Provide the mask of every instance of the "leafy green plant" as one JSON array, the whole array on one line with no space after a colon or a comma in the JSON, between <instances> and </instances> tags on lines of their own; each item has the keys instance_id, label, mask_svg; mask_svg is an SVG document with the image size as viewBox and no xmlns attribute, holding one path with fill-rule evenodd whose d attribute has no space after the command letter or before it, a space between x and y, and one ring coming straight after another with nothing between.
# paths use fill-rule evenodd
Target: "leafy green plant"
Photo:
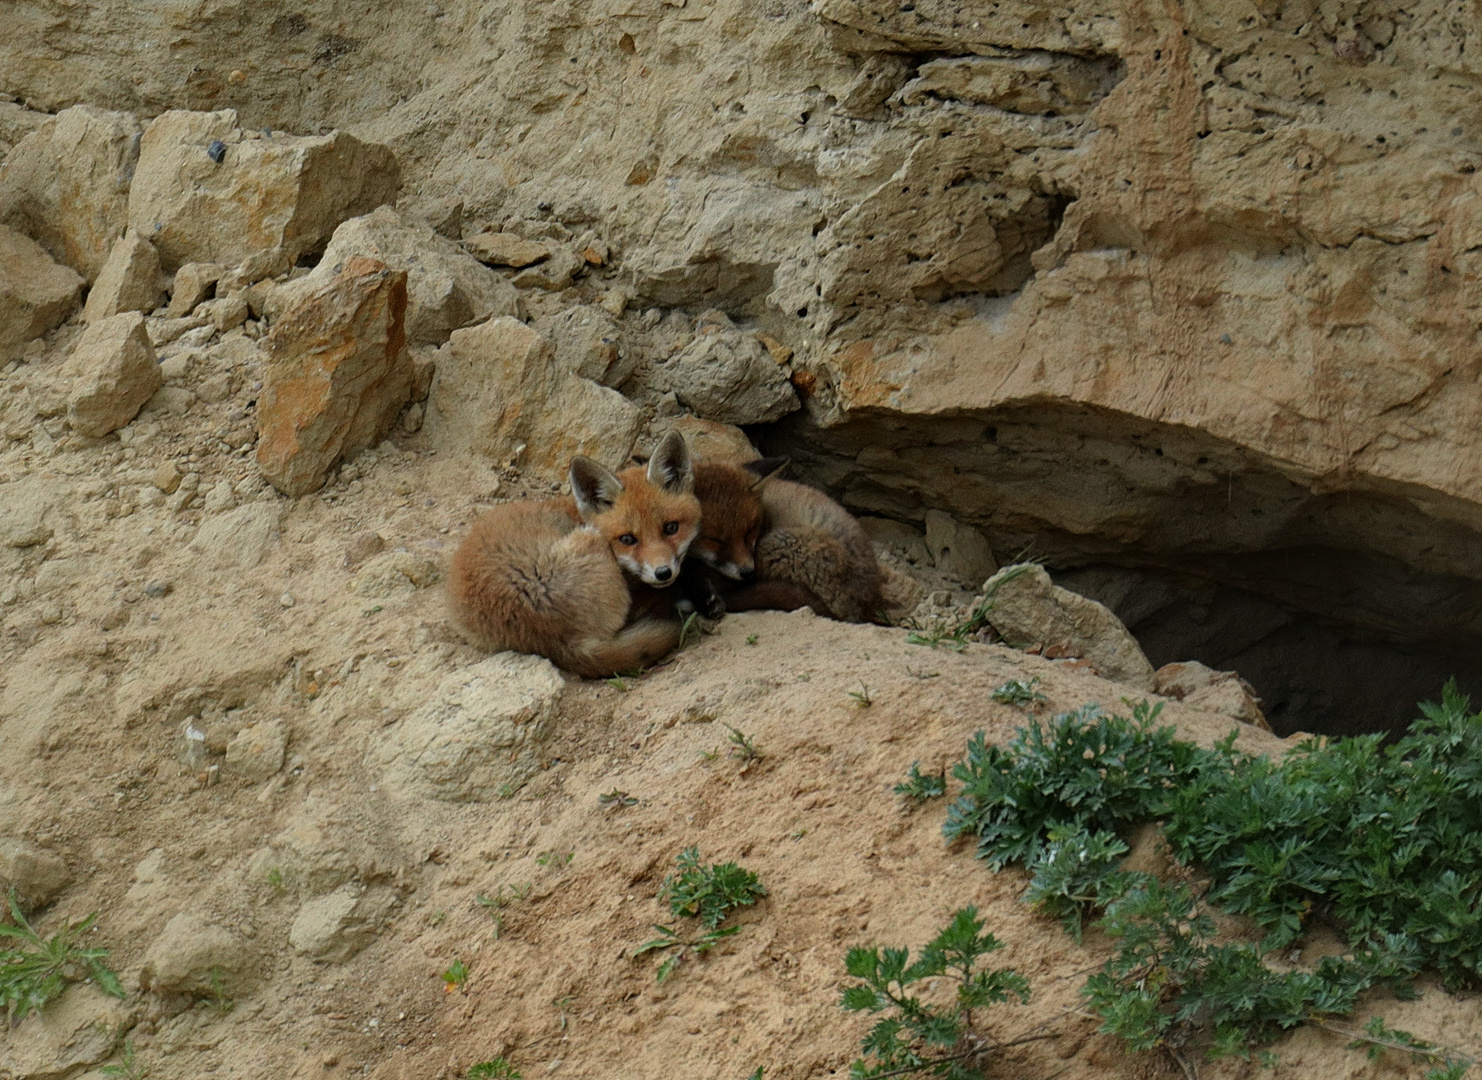
<instances>
[{"instance_id":1,"label":"leafy green plant","mask_svg":"<svg viewBox=\"0 0 1482 1080\"><path fill-rule=\"evenodd\" d=\"M740 932L740 925L717 929L708 929L694 937L685 937L672 928L659 924L653 924L653 928L661 935L637 947L631 955L635 958L650 952L669 952L656 969L656 981L661 983L671 976L681 963L690 955L702 955L721 941Z\"/></svg>"},{"instance_id":2,"label":"leafy green plant","mask_svg":"<svg viewBox=\"0 0 1482 1080\"><path fill-rule=\"evenodd\" d=\"M441 975L445 985L445 992L462 991L466 985L470 973L468 968L461 959L456 959Z\"/></svg>"},{"instance_id":3,"label":"leafy green plant","mask_svg":"<svg viewBox=\"0 0 1482 1080\"><path fill-rule=\"evenodd\" d=\"M939 774L922 774L919 769L919 761L913 761L906 780L895 785L893 789L895 794L911 798L920 803L946 794L946 777L945 770Z\"/></svg>"},{"instance_id":4,"label":"leafy green plant","mask_svg":"<svg viewBox=\"0 0 1482 1080\"><path fill-rule=\"evenodd\" d=\"M574 851L562 853L555 851L545 851L537 855L536 863L543 868L554 866L560 868L569 865L574 858Z\"/></svg>"},{"instance_id":5,"label":"leafy green plant","mask_svg":"<svg viewBox=\"0 0 1482 1080\"><path fill-rule=\"evenodd\" d=\"M700 921L700 934L688 935L668 926L653 924L660 936L637 947L632 954L635 958L649 952L668 953L656 970L657 981L664 982L687 957L702 955L721 941L739 932L739 925L721 928L720 924L738 907L753 905L757 899L768 895L755 874L733 863L701 865L698 848L693 845L680 853L676 860L677 874L666 875L659 892L659 901L668 903L671 912L676 918L691 917Z\"/></svg>"},{"instance_id":6,"label":"leafy green plant","mask_svg":"<svg viewBox=\"0 0 1482 1080\"><path fill-rule=\"evenodd\" d=\"M1434 1065L1426 1074L1426 1080L1459 1080L1475 1064L1475 1060L1418 1037L1407 1031L1389 1028L1381 1017L1375 1016L1366 1023L1361 1032L1352 1032L1353 1040L1348 1044L1350 1049L1365 1049L1370 1060L1377 1060L1388 1049L1408 1054L1412 1061ZM1331 1030L1340 1030L1329 1024L1323 1024Z\"/></svg>"},{"instance_id":7,"label":"leafy green plant","mask_svg":"<svg viewBox=\"0 0 1482 1080\"><path fill-rule=\"evenodd\" d=\"M598 800L599 806L612 811L623 809L637 804L639 800L622 790L614 789L613 790L599 795Z\"/></svg>"},{"instance_id":8,"label":"leafy green plant","mask_svg":"<svg viewBox=\"0 0 1482 1080\"><path fill-rule=\"evenodd\" d=\"M1084 992L1093 1011L1103 1018L1102 1030L1118 1035L1134 1051L1207 1039L1209 1056L1248 1055L1250 1045L1268 1042L1284 1031L1323 1016L1351 1014L1360 993L1377 984L1396 986L1416 973L1418 956L1412 942L1399 934L1347 957L1325 956L1314 971L1271 969L1258 945L1217 943L1213 918L1183 883L1166 884L1149 875L1128 875L1121 894L1109 900L1100 926L1119 946L1116 955L1087 980Z\"/></svg>"},{"instance_id":9,"label":"leafy green plant","mask_svg":"<svg viewBox=\"0 0 1482 1080\"><path fill-rule=\"evenodd\" d=\"M106 1076L120 1077L124 1080L144 1080L149 1074L148 1068L138 1061L132 1040L126 1040L118 1063L101 1066L99 1071Z\"/></svg>"},{"instance_id":10,"label":"leafy green plant","mask_svg":"<svg viewBox=\"0 0 1482 1080\"><path fill-rule=\"evenodd\" d=\"M745 640L745 644L750 645L757 645L760 636L756 633L749 633Z\"/></svg>"},{"instance_id":11,"label":"leafy green plant","mask_svg":"<svg viewBox=\"0 0 1482 1080\"><path fill-rule=\"evenodd\" d=\"M729 756L738 759L747 764L760 760L764 756L755 744L754 737L745 735L739 730L728 724L723 724L730 733L729 738L730 745Z\"/></svg>"},{"instance_id":12,"label":"leafy green plant","mask_svg":"<svg viewBox=\"0 0 1482 1080\"><path fill-rule=\"evenodd\" d=\"M690 916L698 918L706 930L715 929L736 907L752 905L767 894L754 872L746 870L734 863L714 864L708 867L701 866L698 847L691 846L680 853L676 860L677 874L666 875L659 893L659 899L668 903L674 917Z\"/></svg>"},{"instance_id":13,"label":"leafy green plant","mask_svg":"<svg viewBox=\"0 0 1482 1080\"><path fill-rule=\"evenodd\" d=\"M989 746L979 732L952 773L962 786L943 827L948 839L973 838L981 858L995 868L1022 861L1033 877L1024 897L1079 938L1086 920L1101 911L1100 926L1117 945L1117 953L1083 988L1091 1008L1133 1050L1201 1045L1210 1055L1245 1054L1299 1024L1323 1024L1353 1011L1358 994L1378 985L1404 997L1418 972L1436 968L1450 986L1482 984L1482 719L1449 683L1439 704L1427 704L1407 735L1386 747L1379 736L1304 743L1277 760L1237 753L1231 736L1207 750L1175 738L1171 728L1155 726L1158 709L1139 702L1129 718L1107 714L1095 705L1020 728L1006 748ZM1130 824L1162 818L1169 847L1180 863L1197 865L1211 884L1197 900L1185 886L1118 869ZM1335 923L1351 944L1348 955L1326 957L1311 971L1269 962L1277 949L1284 952L1316 916ZM1411 1046L1401 1035L1368 1033L1371 1048L1422 1053L1435 1076L1459 1076L1471 1062L1444 1048ZM1214 933L1215 911L1243 913L1266 931L1260 943L1221 942Z\"/></svg>"},{"instance_id":14,"label":"leafy green plant","mask_svg":"<svg viewBox=\"0 0 1482 1080\"><path fill-rule=\"evenodd\" d=\"M1165 806L1172 786L1193 776L1196 764L1212 753L1175 739L1172 727L1152 727L1162 707L1141 702L1130 719L1105 714L1096 704L1018 729L1007 748L988 744L980 731L969 742L966 758L954 767L953 775L962 785L960 796L950 805L943 833L949 841L976 836L979 856L996 869L1015 861L1033 862L1054 825L1070 825L1094 831L1155 817ZM1228 745L1222 743L1224 760L1229 758Z\"/></svg>"},{"instance_id":15,"label":"leafy green plant","mask_svg":"<svg viewBox=\"0 0 1482 1080\"><path fill-rule=\"evenodd\" d=\"M849 691L848 696L855 701L856 707L865 708L872 706L873 700L870 689L863 681L860 681L860 691Z\"/></svg>"},{"instance_id":16,"label":"leafy green plant","mask_svg":"<svg viewBox=\"0 0 1482 1080\"><path fill-rule=\"evenodd\" d=\"M285 878L282 869L278 867L273 867L268 871L267 878L268 883L274 892L281 895L286 891L286 887Z\"/></svg>"},{"instance_id":17,"label":"leafy green plant","mask_svg":"<svg viewBox=\"0 0 1482 1080\"><path fill-rule=\"evenodd\" d=\"M213 965L209 972L211 992L208 1000L213 1010L220 1016L224 1016L230 1013L235 1006L235 1002L226 992L221 968Z\"/></svg>"},{"instance_id":18,"label":"leafy green plant","mask_svg":"<svg viewBox=\"0 0 1482 1080\"><path fill-rule=\"evenodd\" d=\"M8 1020L12 1027L34 1010L39 1011L62 993L70 982L90 979L105 993L122 999L125 995L116 974L102 962L109 955L107 949L81 947L78 941L97 923L96 911L79 922L70 924L48 938L41 937L24 917L13 888L8 895L8 907L15 925L0 925L0 939L10 939L15 945L0 949L0 1002L4 1003Z\"/></svg>"},{"instance_id":19,"label":"leafy green plant","mask_svg":"<svg viewBox=\"0 0 1482 1080\"><path fill-rule=\"evenodd\" d=\"M1047 697L1037 689L1040 683L1038 676L1027 680L1009 680L997 687L991 694L992 701L1020 707L1046 701Z\"/></svg>"},{"instance_id":20,"label":"leafy green plant","mask_svg":"<svg viewBox=\"0 0 1482 1080\"><path fill-rule=\"evenodd\" d=\"M515 902L527 898L533 887L533 882L526 882L520 885L500 884L492 896L482 893L476 894L475 903L488 910L494 925L493 936L494 940L499 940L504 930L504 909Z\"/></svg>"},{"instance_id":21,"label":"leafy green plant","mask_svg":"<svg viewBox=\"0 0 1482 1080\"><path fill-rule=\"evenodd\" d=\"M501 1056L471 1066L466 1074L467 1080L521 1080L522 1073Z\"/></svg>"},{"instance_id":22,"label":"leafy green plant","mask_svg":"<svg viewBox=\"0 0 1482 1080\"><path fill-rule=\"evenodd\" d=\"M898 1076L916 1073L956 1080L979 1080L983 1075L977 1064L1000 1045L985 1041L973 1028L974 1011L1015 998L1029 1002L1029 981L1012 969L977 969L979 959L1003 947L991 933L982 933L983 923L972 906L955 911L952 922L919 952L913 964L906 948L855 947L847 952L846 972L860 982L843 990L841 1005L846 1011L885 1012L861 1043L866 1057L855 1061L849 1074L855 1078ZM944 976L957 983L952 1005L930 1005L908 992L917 983Z\"/></svg>"}]
</instances>

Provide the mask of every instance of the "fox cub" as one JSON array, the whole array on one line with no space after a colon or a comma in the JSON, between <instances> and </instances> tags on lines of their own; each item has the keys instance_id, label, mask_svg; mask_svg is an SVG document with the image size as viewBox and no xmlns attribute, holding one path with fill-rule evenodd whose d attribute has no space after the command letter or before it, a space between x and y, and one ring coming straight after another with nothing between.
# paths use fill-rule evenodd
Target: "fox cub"
<instances>
[{"instance_id":1,"label":"fox cub","mask_svg":"<svg viewBox=\"0 0 1482 1080\"><path fill-rule=\"evenodd\" d=\"M695 492L701 504L701 532L690 553L714 573L686 576L685 598L707 614L767 608L791 610L807 605L826 617L853 622L870 621L881 604L881 576L871 543L856 519L817 489L775 478L787 459L767 458L737 466L715 463L695 464Z\"/></svg>"},{"instance_id":2,"label":"fox cub","mask_svg":"<svg viewBox=\"0 0 1482 1080\"><path fill-rule=\"evenodd\" d=\"M668 434L645 468L627 468L617 475L584 456L572 459L569 473L572 496L504 504L480 517L455 555L449 577L449 605L453 620L475 644L490 651L511 650L543 655L561 667L585 677L607 676L645 666L679 645L681 628L670 603L644 603L630 624L635 606L630 583L649 596L677 581L685 553L700 530L700 504L693 493L694 475L688 448L679 432Z\"/></svg>"}]
</instances>

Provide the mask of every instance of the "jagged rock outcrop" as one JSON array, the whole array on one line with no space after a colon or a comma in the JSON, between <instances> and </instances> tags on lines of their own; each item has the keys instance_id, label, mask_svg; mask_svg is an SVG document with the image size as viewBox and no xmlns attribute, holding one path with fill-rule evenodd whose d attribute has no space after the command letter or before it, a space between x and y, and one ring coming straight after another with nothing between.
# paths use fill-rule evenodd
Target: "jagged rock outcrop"
<instances>
[{"instance_id":1,"label":"jagged rock outcrop","mask_svg":"<svg viewBox=\"0 0 1482 1080\"><path fill-rule=\"evenodd\" d=\"M303 299L275 325L268 339L262 394L257 412L258 436L256 459L263 476L285 494L299 495L318 489L337 460L371 446L384 435L410 397L413 375L405 337L407 274L370 258L354 257L326 283Z\"/></svg>"}]
</instances>

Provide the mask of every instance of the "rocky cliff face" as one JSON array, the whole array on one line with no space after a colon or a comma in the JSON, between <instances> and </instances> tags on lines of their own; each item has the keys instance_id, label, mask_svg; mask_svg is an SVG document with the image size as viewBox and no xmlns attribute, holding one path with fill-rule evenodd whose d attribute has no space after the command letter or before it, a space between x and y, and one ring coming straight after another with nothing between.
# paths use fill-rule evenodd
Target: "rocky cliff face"
<instances>
[{"instance_id":1,"label":"rocky cliff face","mask_svg":"<svg viewBox=\"0 0 1482 1080\"><path fill-rule=\"evenodd\" d=\"M1152 653L1269 671L1264 690L1297 712L1373 710L1382 685L1406 708L1447 671L1464 671L1482 633L1482 458L1477 346L1482 209L1477 190L1480 21L1466 4L1033 2L1005 0L623 0L395 5L356 0L169 5L21 0L0 43L0 88L47 112L78 102L150 116L168 108L238 109L244 129L347 130L395 149L404 175L402 206L431 218L453 199L470 219L546 221L603 234L635 309L718 309L788 348L807 410L758 435L859 509L918 523L934 508L980 528L1003 555L1027 547L1118 608ZM1325 663L1329 678L1276 692L1281 656Z\"/></svg>"}]
</instances>

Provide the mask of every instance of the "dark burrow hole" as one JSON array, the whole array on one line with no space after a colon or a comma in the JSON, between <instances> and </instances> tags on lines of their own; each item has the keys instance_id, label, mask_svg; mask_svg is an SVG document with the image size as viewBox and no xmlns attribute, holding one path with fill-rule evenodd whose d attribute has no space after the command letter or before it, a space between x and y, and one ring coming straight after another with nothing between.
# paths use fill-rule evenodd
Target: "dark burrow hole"
<instances>
[{"instance_id":1,"label":"dark burrow hole","mask_svg":"<svg viewBox=\"0 0 1482 1080\"><path fill-rule=\"evenodd\" d=\"M941 509L984 532L1001 563L1021 552L1045 564L1058 584L1108 605L1136 636L1154 667L1188 659L1239 673L1255 687L1274 732L1332 735L1402 731L1450 677L1482 705L1482 535L1464 525L1420 513L1410 495L1435 505L1437 493L1399 490L1315 492L1250 454L1199 431L1153 425L1096 409L1039 406L928 420L861 414L825 430L796 415L755 434L763 453L791 455L795 475L827 489L855 512L893 517L921 528L926 509Z\"/></svg>"}]
</instances>

